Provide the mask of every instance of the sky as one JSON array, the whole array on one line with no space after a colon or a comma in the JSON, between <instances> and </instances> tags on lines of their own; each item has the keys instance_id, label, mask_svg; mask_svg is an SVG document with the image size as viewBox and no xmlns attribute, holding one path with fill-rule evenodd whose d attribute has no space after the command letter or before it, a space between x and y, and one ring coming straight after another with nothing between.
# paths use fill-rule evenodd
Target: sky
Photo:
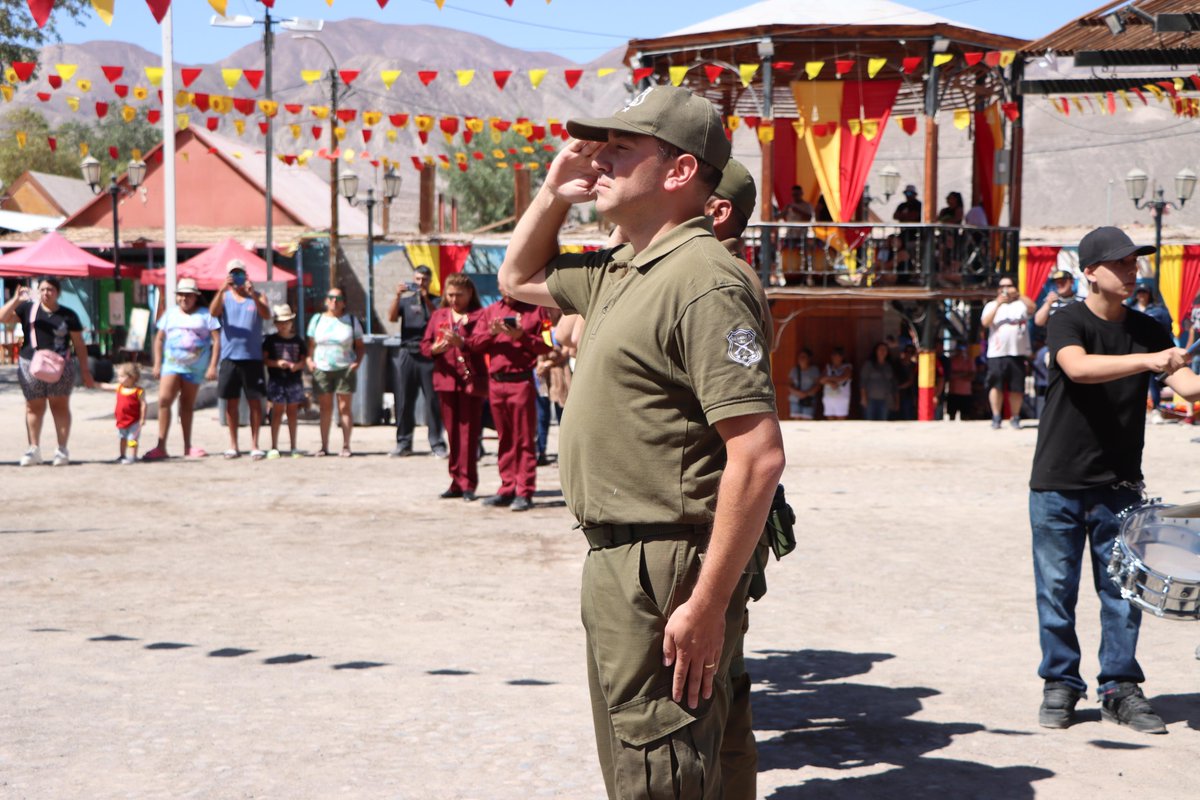
<instances>
[{"instance_id":1,"label":"sky","mask_svg":"<svg viewBox=\"0 0 1200 800\"><path fill-rule=\"evenodd\" d=\"M273 16L331 20L358 17L396 24L437 25L481 34L506 45L526 50L554 52L577 63L586 63L630 39L659 36L750 4L750 0L575 0L513 0L512 8L503 0L447 0L440 11L433 0L391 0L383 10L375 0L333 0L332 6L324 0L276 0ZM904 5L991 32L1029 39L1041 37L1074 18L1097 8L1094 0L911 0ZM209 20L214 13L206 0L174 0L174 58L181 63L210 63L261 37L261 28L235 29L210 27ZM89 11L82 26L65 19L58 24L63 40L72 43L100 40L132 41L155 53L161 52L161 31L142 0L120 0L111 28ZM261 19L263 7L257 0L228 0L227 15L246 14ZM794 0L798 2L824 3L828 0Z\"/></svg>"}]
</instances>

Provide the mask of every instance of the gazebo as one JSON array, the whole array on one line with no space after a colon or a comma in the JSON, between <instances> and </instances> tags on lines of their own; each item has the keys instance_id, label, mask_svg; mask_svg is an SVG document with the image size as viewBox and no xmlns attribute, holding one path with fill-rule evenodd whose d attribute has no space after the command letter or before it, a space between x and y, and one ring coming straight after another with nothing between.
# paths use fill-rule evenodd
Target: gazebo
<instances>
[{"instance_id":1,"label":"gazebo","mask_svg":"<svg viewBox=\"0 0 1200 800\"><path fill-rule=\"evenodd\" d=\"M637 80L682 85L709 98L725 116L728 128L754 128L761 151L760 205L762 221L747 233L772 303L776 327L775 378L781 402L785 402L788 371L802 342L822 357L837 343L853 358L882 338L886 305L921 329L921 418L933 418L934 349L947 323L964 339L968 334L971 306L991 296L990 282L998 272L1016 271L1020 214L1020 157L1021 142L1018 50L1025 41L989 33L887 0L847 0L834 4L764 0L662 37L630 40L625 54ZM881 136L894 124L910 134L924 128L923 220L883 227L869 213L868 179ZM950 115L956 128L974 129L972 193L986 215L986 226L937 225L939 114ZM785 208L793 185L800 185L815 203L819 195L829 215L809 222L778 222L774 207ZM883 257L888 238L906 248L915 269L907 275L886 274ZM880 175L887 192L895 192L898 175ZM1009 226L999 227L1006 209Z\"/></svg>"},{"instance_id":2,"label":"gazebo","mask_svg":"<svg viewBox=\"0 0 1200 800\"><path fill-rule=\"evenodd\" d=\"M11 251L0 257L0 277L19 277L48 275L73 278L112 278L114 271L112 262L97 257L68 241L56 232L50 232L34 243ZM127 268L122 264L123 274Z\"/></svg>"}]
</instances>

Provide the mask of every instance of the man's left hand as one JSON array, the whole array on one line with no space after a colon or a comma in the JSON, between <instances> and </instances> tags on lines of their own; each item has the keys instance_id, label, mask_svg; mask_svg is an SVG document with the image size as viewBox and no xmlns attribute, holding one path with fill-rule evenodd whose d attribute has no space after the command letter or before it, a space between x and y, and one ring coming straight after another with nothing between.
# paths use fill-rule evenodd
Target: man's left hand
<instances>
[{"instance_id":1,"label":"man's left hand","mask_svg":"<svg viewBox=\"0 0 1200 800\"><path fill-rule=\"evenodd\" d=\"M665 666L674 666L672 698L682 704L686 690L687 706L694 709L698 706L700 698L709 699L712 695L713 682L719 667L725 632L725 608L706 608L693 597L676 609L669 618L664 633L663 656Z\"/></svg>"}]
</instances>

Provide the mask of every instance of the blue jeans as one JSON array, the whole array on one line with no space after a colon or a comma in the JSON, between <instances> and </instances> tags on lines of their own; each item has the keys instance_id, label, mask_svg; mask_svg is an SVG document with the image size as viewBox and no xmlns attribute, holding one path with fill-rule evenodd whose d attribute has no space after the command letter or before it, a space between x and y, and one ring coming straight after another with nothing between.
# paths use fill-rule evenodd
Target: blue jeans
<instances>
[{"instance_id":1,"label":"blue jeans","mask_svg":"<svg viewBox=\"0 0 1200 800\"><path fill-rule=\"evenodd\" d=\"M1145 679L1135 655L1142 612L1120 596L1120 591L1107 575L1107 565L1120 529L1116 514L1139 501L1141 495L1132 489L1107 486L1089 489L1064 491L1031 491L1029 501L1036 594L1042 658L1038 673L1044 680L1059 681L1083 692L1087 688L1079 673L1081 654L1075 627L1075 614L1084 550L1090 548L1093 584L1101 602L1101 627L1099 692L1118 682L1141 683Z\"/></svg>"},{"instance_id":2,"label":"blue jeans","mask_svg":"<svg viewBox=\"0 0 1200 800\"><path fill-rule=\"evenodd\" d=\"M890 401L886 398L880 399L872 399L868 398L864 411L865 419L869 421L888 421Z\"/></svg>"}]
</instances>

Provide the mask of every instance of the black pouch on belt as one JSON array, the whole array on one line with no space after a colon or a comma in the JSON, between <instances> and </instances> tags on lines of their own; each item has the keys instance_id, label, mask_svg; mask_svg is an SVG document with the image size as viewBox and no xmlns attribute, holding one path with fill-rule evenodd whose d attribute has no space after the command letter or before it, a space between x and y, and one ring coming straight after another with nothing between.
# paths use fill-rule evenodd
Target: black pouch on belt
<instances>
[{"instance_id":1,"label":"black pouch on belt","mask_svg":"<svg viewBox=\"0 0 1200 800\"><path fill-rule=\"evenodd\" d=\"M794 533L794 526L796 518L793 510L786 500L784 487L780 483L776 489L767 519L763 536L766 542L771 548L777 560L793 551L797 545Z\"/></svg>"}]
</instances>

